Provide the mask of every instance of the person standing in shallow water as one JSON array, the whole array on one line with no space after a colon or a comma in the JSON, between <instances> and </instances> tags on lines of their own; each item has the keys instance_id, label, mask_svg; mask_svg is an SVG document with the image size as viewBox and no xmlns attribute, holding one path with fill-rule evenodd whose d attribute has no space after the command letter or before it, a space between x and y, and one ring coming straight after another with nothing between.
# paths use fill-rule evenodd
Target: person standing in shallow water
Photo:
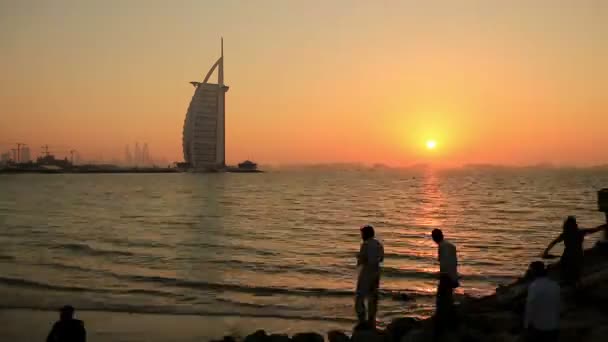
<instances>
[{"instance_id":1,"label":"person standing in shallow water","mask_svg":"<svg viewBox=\"0 0 608 342\"><path fill-rule=\"evenodd\" d=\"M374 238L375 234L374 228L370 225L366 225L360 229L362 242L357 258L357 264L359 272L356 289L355 310L357 314L359 325L368 324L371 328L375 327L379 291L381 264L383 262L384 254L383 246L379 241ZM366 298L368 303L367 310L365 304Z\"/></svg>"},{"instance_id":2,"label":"person standing in shallow water","mask_svg":"<svg viewBox=\"0 0 608 342\"><path fill-rule=\"evenodd\" d=\"M567 285L572 285L577 286L581 276L584 264L584 251L583 244L585 236L602 230L608 228L608 223L591 229L580 229L574 216L570 216L564 221L562 233L554 240L548 246L543 253L543 258L549 258L549 252L554 246L560 242L564 242L564 250L560 260L561 266L561 273L562 281Z\"/></svg>"},{"instance_id":3,"label":"person standing in shallow water","mask_svg":"<svg viewBox=\"0 0 608 342\"><path fill-rule=\"evenodd\" d=\"M54 324L46 340L48 342L86 342L86 332L83 321L75 319L73 317L75 309L71 306L67 305L60 309L60 320Z\"/></svg>"},{"instance_id":4,"label":"person standing in shallow water","mask_svg":"<svg viewBox=\"0 0 608 342\"><path fill-rule=\"evenodd\" d=\"M450 326L453 325L455 319L454 308L453 293L454 289L460 286L458 278L457 265L458 264L456 247L451 243L444 239L444 235L440 229L434 229L432 232L432 239L438 246L438 258L440 266L439 278L437 290L436 305L436 313L435 318L437 326L436 332L440 334Z\"/></svg>"}]
</instances>

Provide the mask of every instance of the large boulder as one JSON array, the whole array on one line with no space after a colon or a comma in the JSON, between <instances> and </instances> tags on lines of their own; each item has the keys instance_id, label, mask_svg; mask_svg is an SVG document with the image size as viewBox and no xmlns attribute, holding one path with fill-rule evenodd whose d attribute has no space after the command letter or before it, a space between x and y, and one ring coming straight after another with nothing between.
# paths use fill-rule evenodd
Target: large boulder
<instances>
[{"instance_id":1,"label":"large boulder","mask_svg":"<svg viewBox=\"0 0 608 342\"><path fill-rule=\"evenodd\" d=\"M292 338L292 342L324 342L324 337L318 333L314 333L310 332L312 333L299 333L293 336Z\"/></svg>"},{"instance_id":2,"label":"large boulder","mask_svg":"<svg viewBox=\"0 0 608 342\"><path fill-rule=\"evenodd\" d=\"M388 341L395 342L400 342L403 336L413 329L420 325L419 320L409 317L404 317L402 318L394 319L387 327L385 331L387 336Z\"/></svg>"},{"instance_id":3,"label":"large boulder","mask_svg":"<svg viewBox=\"0 0 608 342\"><path fill-rule=\"evenodd\" d=\"M348 337L345 333L341 331L333 330L328 333L328 338L329 342L350 342L350 337Z\"/></svg>"},{"instance_id":4,"label":"large boulder","mask_svg":"<svg viewBox=\"0 0 608 342\"><path fill-rule=\"evenodd\" d=\"M259 330L247 336L246 336L243 342L269 342L269 337L265 331L263 330Z\"/></svg>"}]
</instances>

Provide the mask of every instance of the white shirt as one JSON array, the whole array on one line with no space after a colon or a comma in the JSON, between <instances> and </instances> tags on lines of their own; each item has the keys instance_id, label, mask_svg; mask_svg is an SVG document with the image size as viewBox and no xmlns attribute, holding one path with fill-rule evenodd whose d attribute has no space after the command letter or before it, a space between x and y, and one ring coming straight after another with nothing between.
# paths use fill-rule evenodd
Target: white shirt
<instances>
[{"instance_id":1,"label":"white shirt","mask_svg":"<svg viewBox=\"0 0 608 342\"><path fill-rule=\"evenodd\" d=\"M375 269L379 269L380 263L383 262L384 256L384 250L383 246L379 241L374 238L368 240L363 242L360 249L358 261L359 265L367 266L368 268Z\"/></svg>"},{"instance_id":2,"label":"white shirt","mask_svg":"<svg viewBox=\"0 0 608 342\"><path fill-rule=\"evenodd\" d=\"M542 277L533 281L528 288L528 291L526 303L525 318L524 324L526 328L531 326L538 330L547 331L556 330L559 328L560 308L561 292L558 283L546 277Z\"/></svg>"},{"instance_id":3,"label":"white shirt","mask_svg":"<svg viewBox=\"0 0 608 342\"><path fill-rule=\"evenodd\" d=\"M438 245L438 254L441 274L446 274L454 281L458 281L457 264L458 264L456 247L451 243L446 240L442 240Z\"/></svg>"}]
</instances>

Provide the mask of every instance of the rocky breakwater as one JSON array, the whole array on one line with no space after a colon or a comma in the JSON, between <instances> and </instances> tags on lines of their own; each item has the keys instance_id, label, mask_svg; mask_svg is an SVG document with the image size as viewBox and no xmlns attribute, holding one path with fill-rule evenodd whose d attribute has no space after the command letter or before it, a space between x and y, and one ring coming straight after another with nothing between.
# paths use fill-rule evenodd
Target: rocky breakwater
<instances>
[{"instance_id":1,"label":"rocky breakwater","mask_svg":"<svg viewBox=\"0 0 608 342\"><path fill-rule=\"evenodd\" d=\"M524 341L525 335L523 324L523 316L529 278L525 275L511 285L498 288L495 294L486 297L466 300L459 305L457 328L443 336L439 341L472 342L509 342ZM560 341L593 342L608 342L608 251L604 248L596 247L585 252L585 267L580 292L570 288L562 288L562 304L560 322ZM355 328L350 336L341 331L332 331L327 334L327 341L332 342L422 342L433 341L433 319L420 320L405 317L392 321L385 330L374 330L362 328ZM269 334L261 330L246 337L242 342L325 342L324 336L314 333L301 333L293 336ZM558 280L561 266L557 263L549 267L549 276ZM231 337L226 337L220 342L240 342Z\"/></svg>"}]
</instances>

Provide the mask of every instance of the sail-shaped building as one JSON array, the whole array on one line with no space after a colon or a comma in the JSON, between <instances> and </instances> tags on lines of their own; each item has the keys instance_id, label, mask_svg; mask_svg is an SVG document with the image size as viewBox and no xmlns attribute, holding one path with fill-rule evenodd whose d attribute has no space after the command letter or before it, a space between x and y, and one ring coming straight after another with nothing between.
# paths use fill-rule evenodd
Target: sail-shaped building
<instances>
[{"instance_id":1,"label":"sail-shaped building","mask_svg":"<svg viewBox=\"0 0 608 342\"><path fill-rule=\"evenodd\" d=\"M185 162L195 171L220 171L225 169L225 97L228 87L224 85L223 44L222 39L221 53L220 57L209 71L202 82L189 82L196 88L187 111L183 131L183 152ZM217 71L217 83L210 83L209 80L215 71Z\"/></svg>"}]
</instances>

